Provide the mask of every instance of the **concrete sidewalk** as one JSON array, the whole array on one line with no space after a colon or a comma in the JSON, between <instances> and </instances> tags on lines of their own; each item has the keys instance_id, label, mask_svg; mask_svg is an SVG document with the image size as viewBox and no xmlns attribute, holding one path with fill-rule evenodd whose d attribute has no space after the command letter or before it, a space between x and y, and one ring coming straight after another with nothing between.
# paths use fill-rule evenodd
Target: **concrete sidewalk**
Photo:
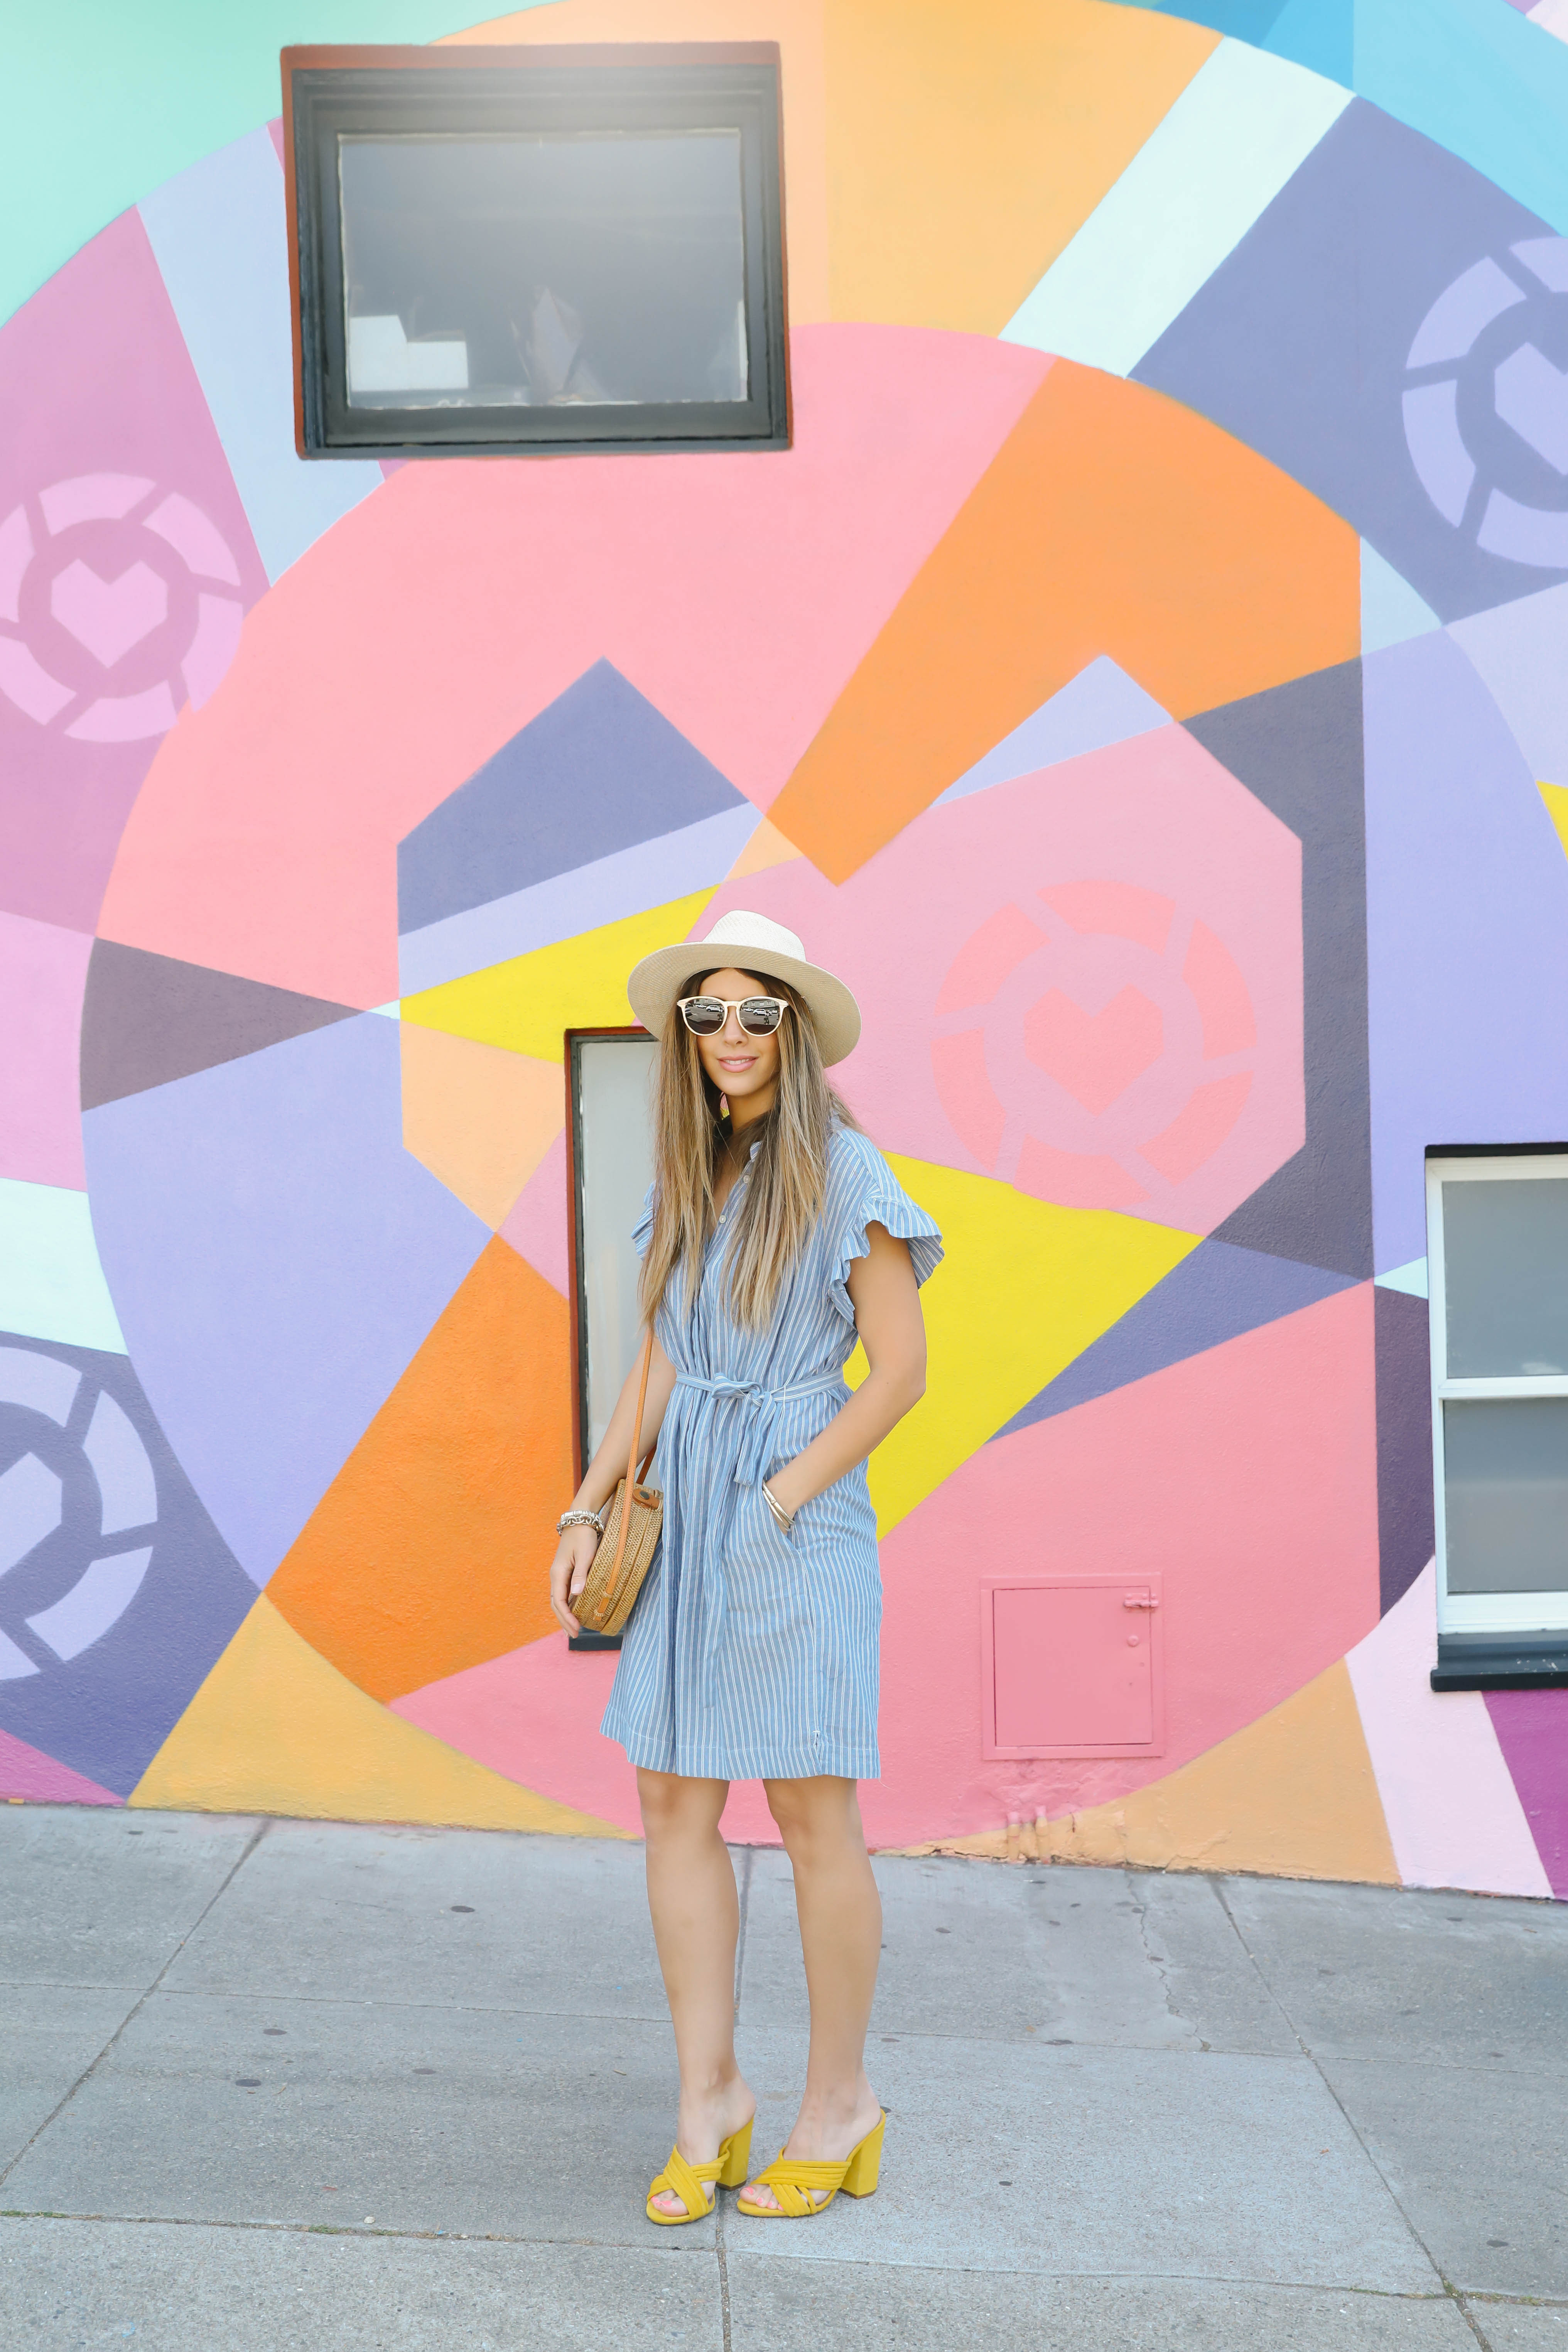
<instances>
[{"instance_id":1,"label":"concrete sidewalk","mask_svg":"<svg viewBox=\"0 0 1568 2352\"><path fill-rule=\"evenodd\" d=\"M879 1858L888 1927L869 2064L890 2116L880 2193L803 2224L747 2222L723 2197L717 2220L667 2232L647 2224L642 2199L672 2134L676 2073L635 1844L35 1807L0 1811L0 2343L47 2352L136 2341L158 2352L410 2347L410 2352L621 2352L1099 2347L1410 2347L1410 2352L1568 2352L1568 1907L1445 1895L928 1859ZM762 2101L753 2165L779 2145L799 2094L806 2014L787 1864L774 1852L739 1854L744 1905L738 2006L743 2062Z\"/></svg>"}]
</instances>

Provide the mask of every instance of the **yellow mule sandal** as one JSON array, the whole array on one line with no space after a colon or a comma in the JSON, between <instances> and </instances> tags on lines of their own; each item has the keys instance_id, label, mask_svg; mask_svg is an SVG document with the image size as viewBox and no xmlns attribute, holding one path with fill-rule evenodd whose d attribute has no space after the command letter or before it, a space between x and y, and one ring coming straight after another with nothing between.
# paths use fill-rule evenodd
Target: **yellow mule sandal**
<instances>
[{"instance_id":1,"label":"yellow mule sandal","mask_svg":"<svg viewBox=\"0 0 1568 2352\"><path fill-rule=\"evenodd\" d=\"M862 2197L874 2193L878 2186L886 2117L885 2111L872 2129L842 2160L832 2162L788 2158L784 2151L743 2190L736 2210L757 2219L801 2218L825 2211L841 2187L850 2196ZM764 2186L771 2189L783 2211L746 2201L752 2189Z\"/></svg>"},{"instance_id":2,"label":"yellow mule sandal","mask_svg":"<svg viewBox=\"0 0 1568 2352\"><path fill-rule=\"evenodd\" d=\"M692 2165L673 2147L665 2168L651 2182L646 2210L649 2221L665 2226L679 2226L712 2212L716 2200L708 2184L734 2189L744 2183L749 2162L753 2118L721 2143L716 2158ZM654 2200L662 2193L674 2193L687 2208L683 2213L668 2213L657 2209Z\"/></svg>"}]
</instances>

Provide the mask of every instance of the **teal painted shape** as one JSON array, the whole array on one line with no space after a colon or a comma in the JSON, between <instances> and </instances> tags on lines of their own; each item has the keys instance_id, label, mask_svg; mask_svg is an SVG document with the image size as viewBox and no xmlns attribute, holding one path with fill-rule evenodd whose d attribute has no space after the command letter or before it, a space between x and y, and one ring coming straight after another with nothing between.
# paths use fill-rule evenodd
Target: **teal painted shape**
<instances>
[{"instance_id":1,"label":"teal painted shape","mask_svg":"<svg viewBox=\"0 0 1568 2352\"><path fill-rule=\"evenodd\" d=\"M1262 47L1349 88L1352 80L1356 0L1286 0Z\"/></svg>"},{"instance_id":2,"label":"teal painted shape","mask_svg":"<svg viewBox=\"0 0 1568 2352\"><path fill-rule=\"evenodd\" d=\"M140 213L270 582L276 580L318 537L384 482L378 463L352 459L306 465L295 451L292 355L283 176L268 130L263 127L212 154L142 200Z\"/></svg>"},{"instance_id":3,"label":"teal painted shape","mask_svg":"<svg viewBox=\"0 0 1568 2352\"><path fill-rule=\"evenodd\" d=\"M1568 46L1500 0L1356 0L1354 88L1366 100L1454 153L1562 233L1568 233Z\"/></svg>"},{"instance_id":4,"label":"teal painted shape","mask_svg":"<svg viewBox=\"0 0 1568 2352\"><path fill-rule=\"evenodd\" d=\"M1121 0L1121 5L1131 5L1206 26L1262 47L1287 0Z\"/></svg>"},{"instance_id":5,"label":"teal painted shape","mask_svg":"<svg viewBox=\"0 0 1568 2352\"><path fill-rule=\"evenodd\" d=\"M1351 101L1347 89L1228 37L1209 56L1128 166L1002 331L1002 338L1120 374L1128 374L1227 257Z\"/></svg>"},{"instance_id":6,"label":"teal painted shape","mask_svg":"<svg viewBox=\"0 0 1568 2352\"><path fill-rule=\"evenodd\" d=\"M1425 1299L1428 1298L1428 1263L1424 1255L1394 1269L1374 1276L1374 1286Z\"/></svg>"},{"instance_id":7,"label":"teal painted shape","mask_svg":"<svg viewBox=\"0 0 1568 2352\"><path fill-rule=\"evenodd\" d=\"M1363 538L1360 542L1362 653L1367 654L1417 637L1441 626L1439 617L1417 593Z\"/></svg>"},{"instance_id":8,"label":"teal painted shape","mask_svg":"<svg viewBox=\"0 0 1568 2352\"><path fill-rule=\"evenodd\" d=\"M26 1337L121 1353L126 1346L100 1260L86 1192L0 1178L0 1328Z\"/></svg>"},{"instance_id":9,"label":"teal painted shape","mask_svg":"<svg viewBox=\"0 0 1568 2352\"><path fill-rule=\"evenodd\" d=\"M484 12L460 0L314 0L303 10L291 0L51 0L8 13L5 36L5 137L0 143L0 216L6 224L0 253L0 320L6 318L99 230L153 188L280 112L279 50L289 43L425 42L464 28Z\"/></svg>"}]
</instances>

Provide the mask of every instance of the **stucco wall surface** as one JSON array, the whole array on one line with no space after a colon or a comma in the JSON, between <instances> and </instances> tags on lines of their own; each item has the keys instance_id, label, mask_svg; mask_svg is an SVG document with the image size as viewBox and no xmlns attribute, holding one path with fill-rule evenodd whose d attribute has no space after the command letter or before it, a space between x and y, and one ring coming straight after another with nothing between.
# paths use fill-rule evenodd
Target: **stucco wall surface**
<instances>
[{"instance_id":1,"label":"stucco wall surface","mask_svg":"<svg viewBox=\"0 0 1568 2352\"><path fill-rule=\"evenodd\" d=\"M543 1603L553 1518L571 1486L562 1030L626 1020L623 978L637 955L746 906L797 929L867 1010L844 1091L948 1241L928 1297L930 1392L872 1464L886 1591L881 1780L864 1792L873 1840L1568 1896L1568 1692L1436 1696L1422 1151L1427 1143L1568 1137L1568 47L1505 0L1235 0L1188 9L1075 0L560 0L470 28L393 0L346 0L291 36L482 41L776 38L784 57L795 435L787 454L304 466L292 454L282 180L260 17L199 56L171 4L136 56L37 36L36 205L0 373L0 1794L636 1834L633 1775L598 1729L611 1662L570 1656ZM1095 1755L989 1754L981 1580L1015 1565L1127 1587L1159 1671L1158 1736ZM773 1836L759 1789L734 1790L730 1832ZM437 812L444 898L420 879Z\"/></svg>"}]
</instances>

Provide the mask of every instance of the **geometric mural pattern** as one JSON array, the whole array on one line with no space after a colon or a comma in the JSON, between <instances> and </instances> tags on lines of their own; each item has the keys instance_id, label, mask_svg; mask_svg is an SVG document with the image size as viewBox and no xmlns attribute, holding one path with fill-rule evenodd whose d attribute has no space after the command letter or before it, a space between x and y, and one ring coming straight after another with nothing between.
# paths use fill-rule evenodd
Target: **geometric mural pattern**
<instances>
[{"instance_id":1,"label":"geometric mural pattern","mask_svg":"<svg viewBox=\"0 0 1568 2352\"><path fill-rule=\"evenodd\" d=\"M1408 77L1350 7L1079 5L1070 68L1032 22L909 21L919 72L889 97L852 0L787 9L794 446L768 456L300 468L275 377L283 182L264 131L204 161L100 231L0 331L8 434L0 471L0 1010L28 1051L0 1124L0 1241L29 1272L0 1282L0 1792L628 1832L637 1826L631 1770L597 1731L607 1662L570 1657L542 1601L551 1527L571 1483L560 1032L625 1018L624 975L639 952L746 906L799 931L866 1009L844 1091L949 1244L929 1297L929 1394L871 1466L884 1541L884 1778L863 1799L878 1843L980 1839L1037 1818L1060 1852L1568 1895L1568 1694L1434 1695L1421 1147L1568 1133L1568 858L1552 817L1568 779L1568 682L1554 598L1568 572L1568 54L1518 17L1481 58L1460 16ZM1162 1577L1169 1721L1162 1753L1025 1764L982 1758L975 1578L1023 1526L1042 1564ZM946 40L996 48L1018 106L978 131L943 95ZM1282 126L1269 172L1242 170L1225 126L1255 105ZM595 37L592 0L565 0L499 37ZM729 1832L772 1835L757 1790L735 1790ZM827 18L841 55L831 89L809 79Z\"/></svg>"}]
</instances>

